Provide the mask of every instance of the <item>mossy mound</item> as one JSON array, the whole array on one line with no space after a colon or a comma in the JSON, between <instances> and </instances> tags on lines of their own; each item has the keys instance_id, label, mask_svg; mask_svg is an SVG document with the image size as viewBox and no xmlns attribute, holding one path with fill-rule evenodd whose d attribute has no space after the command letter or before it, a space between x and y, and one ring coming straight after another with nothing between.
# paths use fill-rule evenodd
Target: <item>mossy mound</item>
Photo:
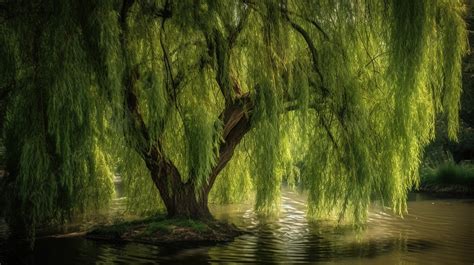
<instances>
[{"instance_id":1,"label":"mossy mound","mask_svg":"<svg viewBox=\"0 0 474 265\"><path fill-rule=\"evenodd\" d=\"M229 242L244 232L233 225L213 220L204 220L206 221L187 219L168 219L163 216L156 216L147 219L128 222L123 222L111 225L103 226L98 227L86 234L86 238L100 240L114 241L133 242L152 244L175 243L214 243Z\"/></svg>"}]
</instances>

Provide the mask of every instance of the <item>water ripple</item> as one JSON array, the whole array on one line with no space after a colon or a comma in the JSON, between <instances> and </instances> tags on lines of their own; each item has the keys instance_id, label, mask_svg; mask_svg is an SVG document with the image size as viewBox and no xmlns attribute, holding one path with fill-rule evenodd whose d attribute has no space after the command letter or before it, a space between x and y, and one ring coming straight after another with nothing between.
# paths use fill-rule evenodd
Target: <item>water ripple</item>
<instances>
[{"instance_id":1,"label":"water ripple","mask_svg":"<svg viewBox=\"0 0 474 265\"><path fill-rule=\"evenodd\" d=\"M172 263L187 264L210 263L272 263L289 264L301 263L384 264L410 263L421 264L472 264L474 260L474 249L472 245L474 234L474 205L473 201L422 198L408 203L410 213L402 218L395 216L381 207L375 206L370 210L367 228L359 232L348 229L337 229L330 224L308 222L305 216L306 204L302 196L292 192L284 191L280 215L275 218L263 218L254 212L252 205L231 205L223 207L214 207L213 212L216 217L234 224L250 232L230 243L207 247L179 246L153 246L138 244L109 244L77 238L73 239L56 239L38 240L35 248L31 253L25 245L5 241L8 230L5 224L0 219L0 264L83 264L98 263L141 264Z\"/></svg>"}]
</instances>

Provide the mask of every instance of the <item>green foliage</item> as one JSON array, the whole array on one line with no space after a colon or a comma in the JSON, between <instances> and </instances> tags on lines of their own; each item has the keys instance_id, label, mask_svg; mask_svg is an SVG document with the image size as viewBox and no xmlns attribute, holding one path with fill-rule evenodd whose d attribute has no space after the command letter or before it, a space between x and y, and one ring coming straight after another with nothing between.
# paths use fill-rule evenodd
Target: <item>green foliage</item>
<instances>
[{"instance_id":1,"label":"green foliage","mask_svg":"<svg viewBox=\"0 0 474 265\"><path fill-rule=\"evenodd\" d=\"M452 156L448 156L440 162L435 162L431 160L431 163L426 163L424 167L421 170L421 181L423 184L434 185L457 185L470 186L474 185L474 165L465 163L461 164L457 164L453 161Z\"/></svg>"},{"instance_id":2,"label":"green foliage","mask_svg":"<svg viewBox=\"0 0 474 265\"><path fill-rule=\"evenodd\" d=\"M163 211L164 207L158 191L156 188L144 163L140 156L134 151L123 151L116 155L122 158L116 163L117 167L117 172L121 175L124 186L124 193L123 195L126 199L126 205L127 211L133 214L148 216Z\"/></svg>"},{"instance_id":3,"label":"green foliage","mask_svg":"<svg viewBox=\"0 0 474 265\"><path fill-rule=\"evenodd\" d=\"M206 71L197 76L192 93L194 94L187 99L183 122L184 126L184 132L187 144L186 149L187 157L188 175L194 177L198 188L208 182L208 178L213 166L216 162L218 154L219 145L222 140L220 136L222 133L222 124L217 118L212 105L207 105L211 102L215 101L210 93L208 89L214 85L207 81Z\"/></svg>"},{"instance_id":4,"label":"green foliage","mask_svg":"<svg viewBox=\"0 0 474 265\"><path fill-rule=\"evenodd\" d=\"M232 160L221 173L209 195L209 201L214 203L223 204L228 204L249 201L253 198L254 187L251 172L249 165L252 158L247 152L245 141L238 148Z\"/></svg>"},{"instance_id":5,"label":"green foliage","mask_svg":"<svg viewBox=\"0 0 474 265\"><path fill-rule=\"evenodd\" d=\"M148 225L144 233L150 235L152 235L157 232L168 233L170 229L169 225L161 222L157 223L152 223Z\"/></svg>"},{"instance_id":6,"label":"green foliage","mask_svg":"<svg viewBox=\"0 0 474 265\"><path fill-rule=\"evenodd\" d=\"M280 134L279 114L280 114L278 98L273 88L276 83L265 83L256 93L256 99L257 105L252 122L256 124L252 135L257 143L254 148L252 155L255 159L252 165L252 172L255 177L256 199L256 209L262 212L273 212L278 209L279 203L281 180L281 176L276 174L276 169L278 161L278 153L280 141Z\"/></svg>"},{"instance_id":7,"label":"green foliage","mask_svg":"<svg viewBox=\"0 0 474 265\"><path fill-rule=\"evenodd\" d=\"M7 147L7 167L11 174L3 191L12 195L9 216L16 216L30 227L53 220L59 220L106 205L112 192L112 171L116 169L125 180L128 210L149 215L164 207L151 176L157 165L171 164L178 170L181 184L192 183L197 191L205 188L216 165L227 133L243 119L224 122L226 110L249 120L249 128L229 165L221 172L211 193L211 200L225 203L248 198L249 191L255 191L255 206L260 212L269 213L277 209L282 180L298 185L308 193L309 217L332 218L358 223L366 219L368 206L372 199L380 199L400 214L406 211L407 191L419 182L418 172L422 148L434 138L435 115L442 113L447 117L450 138L456 138L460 91L461 59L467 48L462 2L458 0L416 1L404 0L326 1L293 0L285 1L130 1L130 7L119 1L6 1L4 5L16 15L0 24L0 93L12 84L6 105L4 133ZM168 171L163 174L171 194L175 191Z\"/></svg>"},{"instance_id":8,"label":"green foliage","mask_svg":"<svg viewBox=\"0 0 474 265\"><path fill-rule=\"evenodd\" d=\"M77 214L83 214L107 205L113 192L112 175L110 168L110 159L105 150L110 141L103 132L107 131L109 125L105 120L111 109L102 103L100 89L94 81L96 73L90 64L87 46L77 20L78 16L74 13L75 7L65 2L57 3L50 19L33 16L29 19L22 21L12 20L1 27L12 30L11 38L2 40L6 45L18 49L8 53L15 58L13 66L15 72L6 72L5 76L12 74L15 78L9 94L4 130L7 150L6 154L7 166L10 176L6 179L3 192L8 193L9 201L7 213L12 222L24 224L29 228L30 236L34 234L34 229L37 224L62 222ZM44 8L50 8L45 4Z\"/></svg>"}]
</instances>

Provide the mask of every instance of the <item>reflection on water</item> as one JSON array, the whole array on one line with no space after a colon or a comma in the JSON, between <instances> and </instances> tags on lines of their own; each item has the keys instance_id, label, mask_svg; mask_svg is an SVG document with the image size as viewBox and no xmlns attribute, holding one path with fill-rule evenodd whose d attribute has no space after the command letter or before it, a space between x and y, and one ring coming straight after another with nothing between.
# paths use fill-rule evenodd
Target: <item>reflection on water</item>
<instances>
[{"instance_id":1,"label":"reflection on water","mask_svg":"<svg viewBox=\"0 0 474 265\"><path fill-rule=\"evenodd\" d=\"M243 204L213 207L213 212L216 218L231 222L250 232L227 244L221 244L216 246L200 247L185 245L152 246L132 243L126 244L112 244L76 238L52 239L40 239L31 253L24 244L8 242L0 240L0 264L75 264L106 263L187 263L191 264L228 262L271 263L373 264L472 264L474 260L474 248L472 244L474 236L474 200L446 199L434 199L416 195L408 202L410 213L403 219L384 212L379 208L373 207L370 213L367 229L359 234L350 230L335 229L327 225L308 223L305 217L306 208L303 197L290 191L284 191L281 213L277 219L272 220L259 218L252 209L252 206ZM5 238L8 233L6 226L0 222L0 239ZM119 203L117 208L123 207Z\"/></svg>"}]
</instances>

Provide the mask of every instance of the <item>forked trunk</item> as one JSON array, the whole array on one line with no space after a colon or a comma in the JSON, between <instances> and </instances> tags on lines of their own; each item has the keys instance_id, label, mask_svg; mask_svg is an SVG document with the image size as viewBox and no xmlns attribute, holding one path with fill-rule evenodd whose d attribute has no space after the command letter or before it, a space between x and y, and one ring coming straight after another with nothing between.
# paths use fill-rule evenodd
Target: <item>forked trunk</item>
<instances>
[{"instance_id":1,"label":"forked trunk","mask_svg":"<svg viewBox=\"0 0 474 265\"><path fill-rule=\"evenodd\" d=\"M163 157L161 152L162 148L159 142L150 149L148 147L141 150L145 158L146 163L154 183L158 190L167 210L168 217L176 217L198 219L213 219L208 207L208 195L217 177L233 156L236 147L251 127L250 118L245 112L253 107L249 93L243 95L231 105L227 106L220 117L224 122L223 136L224 140L219 148L219 158L217 162L210 173L207 183L196 189L194 179L190 178L188 182L183 183L179 171L171 161ZM136 96L131 94L129 100L130 109L137 111L136 106ZM143 120L139 119L137 124L141 124L142 131L146 132L145 126ZM145 139L149 139L149 135L144 133Z\"/></svg>"},{"instance_id":2,"label":"forked trunk","mask_svg":"<svg viewBox=\"0 0 474 265\"><path fill-rule=\"evenodd\" d=\"M201 189L196 190L194 186L189 183L181 183L181 182L173 184L169 187L166 185L155 182L155 184L159 190L162 199L165 205L167 212L168 218L178 218L203 219L213 219L208 207L208 194L203 186Z\"/></svg>"}]
</instances>

